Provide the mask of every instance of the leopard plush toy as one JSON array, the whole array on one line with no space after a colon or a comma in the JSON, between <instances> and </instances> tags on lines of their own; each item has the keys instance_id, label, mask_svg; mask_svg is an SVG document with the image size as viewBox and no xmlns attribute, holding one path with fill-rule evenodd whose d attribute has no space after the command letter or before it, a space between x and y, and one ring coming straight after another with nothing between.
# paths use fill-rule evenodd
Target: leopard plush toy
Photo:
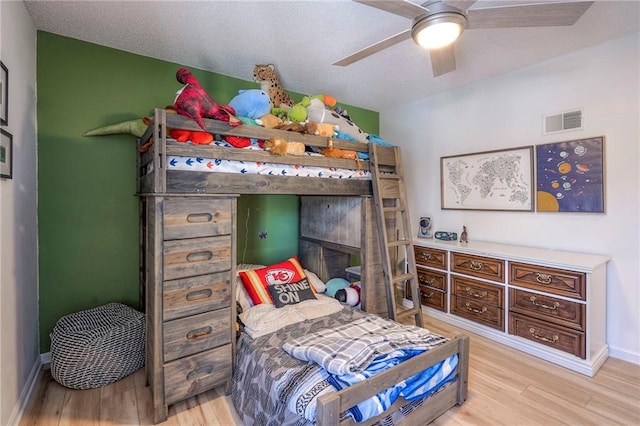
<instances>
[{"instance_id":1,"label":"leopard plush toy","mask_svg":"<svg viewBox=\"0 0 640 426\"><path fill-rule=\"evenodd\" d=\"M260 84L260 89L268 94L273 106L277 108L284 104L290 107L296 103L282 87L277 76L274 64L257 64L254 68L253 75L254 81Z\"/></svg>"}]
</instances>

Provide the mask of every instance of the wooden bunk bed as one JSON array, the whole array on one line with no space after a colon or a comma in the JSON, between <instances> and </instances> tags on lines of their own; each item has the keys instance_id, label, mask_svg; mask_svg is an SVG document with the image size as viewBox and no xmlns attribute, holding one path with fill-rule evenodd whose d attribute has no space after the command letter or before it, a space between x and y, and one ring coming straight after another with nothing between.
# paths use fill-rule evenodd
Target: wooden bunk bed
<instances>
[{"instance_id":1,"label":"wooden bunk bed","mask_svg":"<svg viewBox=\"0 0 640 426\"><path fill-rule=\"evenodd\" d=\"M139 148L154 139L150 150L137 155L137 186L141 209L140 255L141 261L140 280L147 321L147 379L151 387L155 423L167 419L169 405L224 383L230 386L235 364L236 329L236 196L243 194L287 194L302 195L300 242L298 256L303 265L324 280L343 274L350 254L360 255L362 265L362 310L386 317L387 303L383 287L376 215L370 179L350 179L178 170L172 169L168 163L170 158L182 158L271 163L368 171L371 165L367 160L356 161L315 156L276 156L264 151L179 143L168 137L168 129L200 130L194 121L156 108L152 123L138 143ZM458 354L457 380L429 398L409 417L417 425L434 419L452 406L464 402L467 392L468 338L460 336L372 378L363 383L319 399L317 420L320 425L338 424L340 412L375 393L453 354ZM264 139L276 136L317 148L329 147L329 138L250 126L232 127L223 122L204 119L208 129L212 134ZM349 228L356 222L360 229L343 233L338 222L333 231L305 225L334 219L344 214L350 217ZM377 152L376 159L379 169L394 166L396 148L383 146ZM333 146L368 154L369 145L333 139Z\"/></svg>"}]
</instances>

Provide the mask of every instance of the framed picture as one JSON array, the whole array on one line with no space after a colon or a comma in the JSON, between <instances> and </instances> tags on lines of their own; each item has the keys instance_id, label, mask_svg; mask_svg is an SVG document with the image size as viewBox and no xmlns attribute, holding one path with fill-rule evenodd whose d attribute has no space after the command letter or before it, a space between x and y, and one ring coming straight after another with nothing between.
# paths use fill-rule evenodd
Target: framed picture
<instances>
[{"instance_id":1,"label":"framed picture","mask_svg":"<svg viewBox=\"0 0 640 426\"><path fill-rule=\"evenodd\" d=\"M537 198L537 212L576 212L605 213L604 156L604 136L591 138L554 143L536 146Z\"/></svg>"},{"instance_id":2,"label":"framed picture","mask_svg":"<svg viewBox=\"0 0 640 426\"><path fill-rule=\"evenodd\" d=\"M12 179L12 159L13 155L12 150L12 135L5 130L0 128L0 178L5 178Z\"/></svg>"},{"instance_id":3,"label":"framed picture","mask_svg":"<svg viewBox=\"0 0 640 426\"><path fill-rule=\"evenodd\" d=\"M534 209L533 186L533 145L515 148L444 157L441 157L440 169L441 175L441 209L472 210L530 211Z\"/></svg>"},{"instance_id":4,"label":"framed picture","mask_svg":"<svg viewBox=\"0 0 640 426\"><path fill-rule=\"evenodd\" d=\"M8 125L8 70L6 66L0 61L0 120L0 124L4 125Z\"/></svg>"}]
</instances>

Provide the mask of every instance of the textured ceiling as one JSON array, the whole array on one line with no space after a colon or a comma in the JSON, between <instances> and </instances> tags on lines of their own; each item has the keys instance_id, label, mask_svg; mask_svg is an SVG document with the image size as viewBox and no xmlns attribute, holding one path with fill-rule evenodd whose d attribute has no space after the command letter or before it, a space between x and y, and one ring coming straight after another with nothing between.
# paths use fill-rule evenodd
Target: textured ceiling
<instances>
[{"instance_id":1,"label":"textured ceiling","mask_svg":"<svg viewBox=\"0 0 640 426\"><path fill-rule=\"evenodd\" d=\"M329 93L341 102L378 111L527 66L632 33L640 32L640 1L597 1L574 26L566 27L467 30L456 43L457 70L434 79L428 54L409 40L346 67L332 66L334 62L362 48L409 28L410 20L347 0L159 1L25 1L37 29L117 49L252 81L253 66L258 63L274 63L284 88L306 94ZM479 1L476 5L518 3L514 1Z\"/></svg>"}]
</instances>

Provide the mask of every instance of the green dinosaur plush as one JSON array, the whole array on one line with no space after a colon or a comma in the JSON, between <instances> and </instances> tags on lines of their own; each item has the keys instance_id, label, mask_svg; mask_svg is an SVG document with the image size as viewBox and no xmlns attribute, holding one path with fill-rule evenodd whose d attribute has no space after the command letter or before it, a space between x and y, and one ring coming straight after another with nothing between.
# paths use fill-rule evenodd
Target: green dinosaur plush
<instances>
[{"instance_id":1,"label":"green dinosaur plush","mask_svg":"<svg viewBox=\"0 0 640 426\"><path fill-rule=\"evenodd\" d=\"M148 122L143 118L132 120L105 126L83 133L82 136L98 136L116 134L130 134L137 137L142 137L148 127Z\"/></svg>"}]
</instances>

